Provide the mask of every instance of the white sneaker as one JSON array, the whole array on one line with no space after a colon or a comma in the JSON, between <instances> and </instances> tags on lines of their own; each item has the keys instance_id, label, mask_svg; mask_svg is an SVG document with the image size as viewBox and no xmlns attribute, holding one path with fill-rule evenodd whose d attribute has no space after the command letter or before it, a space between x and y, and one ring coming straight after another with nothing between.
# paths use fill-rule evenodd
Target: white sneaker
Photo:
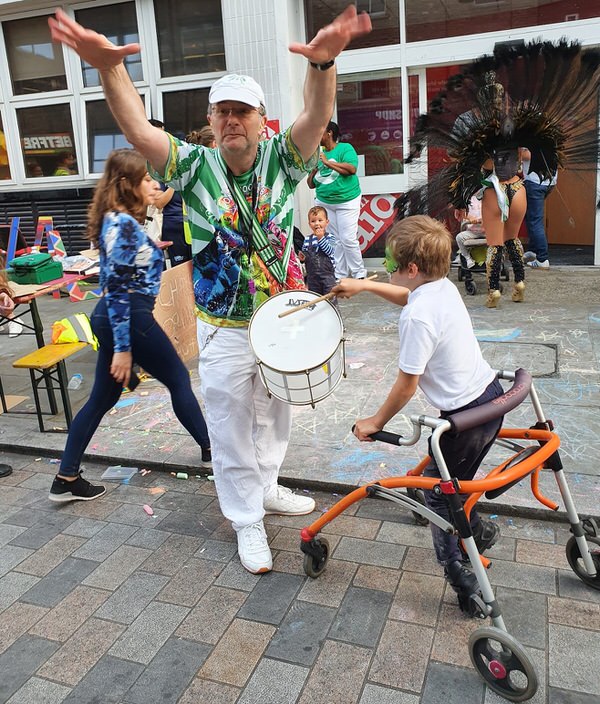
<instances>
[{"instance_id":1,"label":"white sneaker","mask_svg":"<svg viewBox=\"0 0 600 704\"><path fill-rule=\"evenodd\" d=\"M263 523L262 521L244 527L237 532L238 552L241 563L245 569L254 574L265 573L271 571L272 567L272 557Z\"/></svg>"},{"instance_id":2,"label":"white sneaker","mask_svg":"<svg viewBox=\"0 0 600 704\"><path fill-rule=\"evenodd\" d=\"M288 488L278 485L275 491L268 497L264 501L264 509L266 514L293 515L304 515L313 512L315 508L315 502L311 497L295 494Z\"/></svg>"},{"instance_id":3,"label":"white sneaker","mask_svg":"<svg viewBox=\"0 0 600 704\"><path fill-rule=\"evenodd\" d=\"M529 261L531 262L526 262L527 264L530 268L539 269L549 269L550 267L549 260L546 260L542 262L536 259L537 260Z\"/></svg>"},{"instance_id":4,"label":"white sneaker","mask_svg":"<svg viewBox=\"0 0 600 704\"><path fill-rule=\"evenodd\" d=\"M537 259L537 256L535 252L531 251L526 251L523 256L524 260L528 263L533 261Z\"/></svg>"},{"instance_id":5,"label":"white sneaker","mask_svg":"<svg viewBox=\"0 0 600 704\"><path fill-rule=\"evenodd\" d=\"M16 337L21 334L23 328L22 324L17 321L9 320L8 325L8 329L9 337Z\"/></svg>"},{"instance_id":6,"label":"white sneaker","mask_svg":"<svg viewBox=\"0 0 600 704\"><path fill-rule=\"evenodd\" d=\"M476 264L475 260L471 259L473 258L469 256L467 257L465 257L465 262L468 269L470 269L476 266Z\"/></svg>"},{"instance_id":7,"label":"white sneaker","mask_svg":"<svg viewBox=\"0 0 600 704\"><path fill-rule=\"evenodd\" d=\"M457 267L461 265L460 253L455 256L451 263L452 266L457 266Z\"/></svg>"}]
</instances>

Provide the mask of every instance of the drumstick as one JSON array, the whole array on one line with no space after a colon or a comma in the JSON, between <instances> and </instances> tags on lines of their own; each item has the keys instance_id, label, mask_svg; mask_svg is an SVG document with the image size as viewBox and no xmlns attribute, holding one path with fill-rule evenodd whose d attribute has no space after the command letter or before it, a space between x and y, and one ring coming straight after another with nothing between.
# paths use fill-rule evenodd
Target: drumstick
<instances>
[{"instance_id":1,"label":"drumstick","mask_svg":"<svg viewBox=\"0 0 600 704\"><path fill-rule=\"evenodd\" d=\"M278 318L282 318L300 310L308 308L319 302L333 298L336 295L332 292L321 296L306 302L298 306L294 307L287 311L278 314ZM375 279L379 276L376 273L366 278L370 280Z\"/></svg>"}]
</instances>

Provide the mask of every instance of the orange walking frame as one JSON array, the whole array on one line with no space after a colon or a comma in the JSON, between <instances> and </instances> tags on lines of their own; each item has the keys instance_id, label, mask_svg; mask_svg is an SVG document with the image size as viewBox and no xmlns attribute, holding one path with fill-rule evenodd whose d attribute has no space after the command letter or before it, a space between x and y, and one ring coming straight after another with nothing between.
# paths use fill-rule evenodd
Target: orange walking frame
<instances>
[{"instance_id":1,"label":"orange walking frame","mask_svg":"<svg viewBox=\"0 0 600 704\"><path fill-rule=\"evenodd\" d=\"M402 446L415 445L425 427L431 430L430 447L440 472L440 478L421 476L431 459L428 455L404 476L387 478L367 484L346 495L314 522L301 531L301 548L304 553L304 570L309 577L317 578L325 569L330 553L327 539L316 537L323 528L352 505L365 498L381 498L390 500L409 510L421 526L431 522L447 532L460 536L481 591L459 601L462 609L471 615L483 619L490 618L492 625L478 628L471 634L468 645L471 660L475 668L491 689L509 701L525 701L534 696L538 687L537 675L531 659L519 642L508 633L487 574L491 562L478 552L469 521L470 512L482 495L493 500L529 475L532 493L538 501L551 510L557 511L560 505L541 494L539 483L540 472L546 468L554 473L570 526L572 535L566 545L567 559L575 574L591 588L600 589L600 532L593 518L580 519L570 492L558 450L560 443L551 420L546 419L529 372L519 368L516 372L498 371L497 378L514 383L502 396L481 406L456 413L445 419L422 415L410 417L414 434L408 438L385 431L375 432L372 439ZM459 432L500 417L517 407L529 397L537 421L531 428L502 428L495 443L510 450L513 454L489 472L485 478L463 481L451 477L440 449L440 438L445 431ZM424 489L445 495L449 503L452 524L424 505ZM532 444L524 445L515 441L527 441Z\"/></svg>"}]
</instances>

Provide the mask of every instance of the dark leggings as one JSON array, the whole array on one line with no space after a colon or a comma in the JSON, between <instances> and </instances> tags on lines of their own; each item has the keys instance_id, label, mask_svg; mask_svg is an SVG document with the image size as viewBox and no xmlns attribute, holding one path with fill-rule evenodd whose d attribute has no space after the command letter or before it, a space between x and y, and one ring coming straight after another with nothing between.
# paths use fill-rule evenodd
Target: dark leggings
<instances>
[{"instance_id":1,"label":"dark leggings","mask_svg":"<svg viewBox=\"0 0 600 704\"><path fill-rule=\"evenodd\" d=\"M502 425L503 416L460 433L445 432L440 439L440 447L450 475L460 480L471 480L491 447ZM433 543L438 561L443 565L461 559L457 536L448 534L431 522ZM428 507L451 523L451 516L448 503L444 495L438 495L431 491L425 491L425 501ZM486 389L481 396L462 408L456 409L453 413L485 404L501 395L503 390L497 378ZM423 476L432 477L440 477L439 471L429 446L431 461L424 471ZM481 520L474 508L469 515L472 528L476 527ZM445 418L453 414L441 412L440 417ZM469 496L461 495L463 503Z\"/></svg>"},{"instance_id":2,"label":"dark leggings","mask_svg":"<svg viewBox=\"0 0 600 704\"><path fill-rule=\"evenodd\" d=\"M153 317L154 297L130 292L131 316L130 334L133 361L166 386L170 392L173 410L182 424L202 448L211 447L206 424L197 400L192 390L189 373L166 335ZM113 354L113 334L104 298L95 308L91 318L92 329L100 342L94 384L89 398L72 422L62 459L59 474L74 477L79 471L80 463L86 448L104 416L118 401L122 391L122 384L115 381L110 372Z\"/></svg>"}]
</instances>

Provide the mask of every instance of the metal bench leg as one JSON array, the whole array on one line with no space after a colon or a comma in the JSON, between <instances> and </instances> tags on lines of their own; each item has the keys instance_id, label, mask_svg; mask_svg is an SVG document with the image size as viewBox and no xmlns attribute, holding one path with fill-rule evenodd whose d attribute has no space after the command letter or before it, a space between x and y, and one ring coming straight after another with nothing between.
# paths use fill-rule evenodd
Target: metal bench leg
<instances>
[{"instance_id":1,"label":"metal bench leg","mask_svg":"<svg viewBox=\"0 0 600 704\"><path fill-rule=\"evenodd\" d=\"M39 425L40 432L45 432L43 424L42 411L40 403L40 399L38 390L37 386L38 380L35 376L35 369L29 369L30 373L37 416ZM47 378L45 374L42 373L46 380L46 384L51 386L51 380ZM43 380L40 377L39 381Z\"/></svg>"},{"instance_id":2,"label":"metal bench leg","mask_svg":"<svg viewBox=\"0 0 600 704\"><path fill-rule=\"evenodd\" d=\"M72 412L68 390L67 385L68 383L67 379L66 366L64 360L57 363L57 370L59 385L65 416L67 429L69 429L72 421Z\"/></svg>"},{"instance_id":3,"label":"metal bench leg","mask_svg":"<svg viewBox=\"0 0 600 704\"><path fill-rule=\"evenodd\" d=\"M8 409L5 396L1 378L0 379L0 400L2 407L2 409L3 413L7 413Z\"/></svg>"}]
</instances>

